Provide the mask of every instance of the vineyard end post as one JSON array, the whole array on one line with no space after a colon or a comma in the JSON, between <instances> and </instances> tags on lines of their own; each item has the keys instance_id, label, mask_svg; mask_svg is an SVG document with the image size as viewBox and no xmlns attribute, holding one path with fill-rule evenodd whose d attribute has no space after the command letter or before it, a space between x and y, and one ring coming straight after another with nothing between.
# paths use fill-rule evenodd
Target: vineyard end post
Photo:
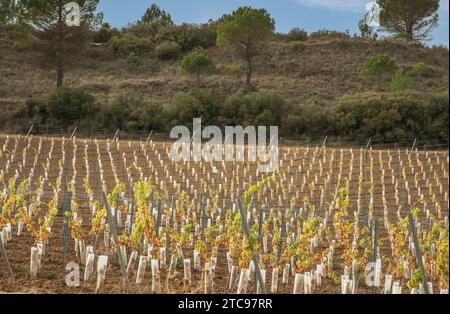
<instances>
[{"instance_id":1,"label":"vineyard end post","mask_svg":"<svg viewBox=\"0 0 450 314\"><path fill-rule=\"evenodd\" d=\"M62 258L63 263L64 265L66 261L68 242L68 224L69 222L67 213L71 211L71 207L72 193L68 191L65 195L64 206L63 204L62 212L63 218L62 216L63 222L63 260Z\"/></svg>"},{"instance_id":2,"label":"vineyard end post","mask_svg":"<svg viewBox=\"0 0 450 314\"><path fill-rule=\"evenodd\" d=\"M0 238L0 252L6 264L7 270L12 280L14 281L14 278L12 270L7 254L6 249L5 250L4 244L1 237Z\"/></svg>"},{"instance_id":3,"label":"vineyard end post","mask_svg":"<svg viewBox=\"0 0 450 314\"><path fill-rule=\"evenodd\" d=\"M102 192L102 196L105 206L112 235L113 235L114 242L117 244L116 253L118 257L121 270L123 279L127 293L131 291L131 288L129 280L126 271L125 265L125 261L121 251L118 245L119 241L118 240L117 230L116 227L111 211L106 195L106 194L103 190Z\"/></svg>"},{"instance_id":4,"label":"vineyard end post","mask_svg":"<svg viewBox=\"0 0 450 314\"><path fill-rule=\"evenodd\" d=\"M265 290L264 280L263 279L259 265L259 259L256 255L254 251L253 246L254 245L250 244L251 253L253 260L255 268L255 270L261 289L261 293L264 294L266 293ZM241 217L243 224L244 229L248 238L250 237L250 232L246 219L246 215L244 207L242 203L242 201L239 197L237 204L238 207L241 215Z\"/></svg>"},{"instance_id":5,"label":"vineyard end post","mask_svg":"<svg viewBox=\"0 0 450 314\"><path fill-rule=\"evenodd\" d=\"M418 239L414 219L411 212L408 213L408 218L410 230L411 234L412 234L414 243L416 256L419 267L423 274L423 280L424 280L423 284L425 292L425 294L429 294L429 290L426 272L424 267L422 253Z\"/></svg>"}]
</instances>

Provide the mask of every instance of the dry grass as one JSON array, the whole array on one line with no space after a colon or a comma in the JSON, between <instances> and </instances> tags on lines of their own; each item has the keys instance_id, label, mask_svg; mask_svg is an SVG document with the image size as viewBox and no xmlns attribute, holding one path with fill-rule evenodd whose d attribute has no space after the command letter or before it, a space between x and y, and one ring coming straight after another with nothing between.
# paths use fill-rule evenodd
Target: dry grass
<instances>
[{"instance_id":1,"label":"dry grass","mask_svg":"<svg viewBox=\"0 0 450 314\"><path fill-rule=\"evenodd\" d=\"M361 65L368 58L378 53L387 53L392 55L400 66L408 68L419 62L425 62L433 71L433 76L425 78L413 78L414 90L425 91L446 88L449 67L448 50L441 48L429 48L386 41L366 41L359 39L348 39L323 42L289 43L270 43L264 56L259 58L257 72L253 81L258 89L276 92L298 103L303 103L313 100L329 101L346 94L352 94L376 89L372 82L359 76ZM85 89L103 100L108 100L122 94L132 94L157 101L168 102L177 92L189 90L195 86L195 82L189 77L180 73L178 61L162 62L149 57L141 58L137 65L131 64L125 59L115 58L109 47L96 46L88 49L78 63L69 67L66 73L66 85ZM10 109L19 106L28 98L45 96L55 87L55 70L37 65L38 56L28 51L15 51L5 34L0 34L0 107ZM244 78L228 75L215 75L202 81L205 87L222 89L229 94L243 89ZM225 64L238 61L216 49L211 49L211 53L218 63Z\"/></svg>"}]
</instances>

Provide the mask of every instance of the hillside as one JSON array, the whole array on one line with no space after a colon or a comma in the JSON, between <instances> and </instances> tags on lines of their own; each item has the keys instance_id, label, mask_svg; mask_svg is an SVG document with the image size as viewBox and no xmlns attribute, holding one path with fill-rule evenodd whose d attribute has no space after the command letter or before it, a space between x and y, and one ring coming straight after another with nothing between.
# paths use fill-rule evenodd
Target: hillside
<instances>
[{"instance_id":1,"label":"hillside","mask_svg":"<svg viewBox=\"0 0 450 314\"><path fill-rule=\"evenodd\" d=\"M398 67L408 71L418 63L424 63L427 71L421 75L412 77L411 88L420 93L447 90L449 62L448 48L438 47L429 48L390 40L375 41L357 38L319 41L291 42L278 41L268 44L262 57L258 57L253 83L258 91L272 92L297 105L311 105L318 104L325 106L342 96L372 91L385 91L390 79L381 83L365 78L360 74L363 63L369 58L383 52L393 57ZM92 44L84 52L82 57L68 67L65 74L65 86L78 87L94 95L99 103L107 104L120 96L133 97L145 101L157 102L164 105L169 103L178 92L187 92L196 88L195 80L180 70L181 54L177 60L163 61L151 56L137 57L132 59L116 56L109 44L98 45ZM33 51L15 49L5 32L0 37L0 105L4 113L3 128L18 127L12 118L28 99L41 99L53 91L56 86L54 69L47 67L36 61L38 57ZM202 88L207 89L217 89L228 95L244 90L244 74L237 59L213 46L207 51L214 59L218 66L219 72L202 80ZM20 120L27 125L32 124Z\"/></svg>"},{"instance_id":2,"label":"hillside","mask_svg":"<svg viewBox=\"0 0 450 314\"><path fill-rule=\"evenodd\" d=\"M297 101L303 102L315 98L329 100L345 94L362 92L373 89L373 84L360 76L360 69L366 59L379 53L387 53L394 57L400 66L410 67L419 62L425 62L432 70L432 75L426 78L414 81L414 89L421 91L431 90L447 86L444 77L448 75L449 60L447 48L430 48L387 41L367 41L360 39L340 39L322 42L312 41L291 44L278 42L271 43L267 48L266 56L258 60L255 84L258 89L276 92ZM108 96L124 93L135 93L166 100L177 92L191 87L192 80L187 75L180 75L178 68L179 61L162 62L152 57L139 59L139 65L135 66L129 64L125 58L114 57L110 47L106 46L93 46L85 52L83 58L66 73L66 84L73 87L83 87L97 95ZM1 62L0 74L2 90L1 104L21 103L25 98L46 94L54 85L54 70L36 66L34 59L37 57L28 51L16 51L4 33L0 36ZM223 88L232 93L242 87L240 76L216 75L208 79L204 87ZM209 51L220 65L233 63L233 59L214 48Z\"/></svg>"}]
</instances>

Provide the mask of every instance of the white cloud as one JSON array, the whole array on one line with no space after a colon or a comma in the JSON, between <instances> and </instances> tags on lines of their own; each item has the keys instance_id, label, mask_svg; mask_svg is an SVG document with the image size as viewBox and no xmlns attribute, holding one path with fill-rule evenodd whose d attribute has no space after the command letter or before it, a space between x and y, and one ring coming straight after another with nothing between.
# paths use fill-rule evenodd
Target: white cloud
<instances>
[{"instance_id":1,"label":"white cloud","mask_svg":"<svg viewBox=\"0 0 450 314\"><path fill-rule=\"evenodd\" d=\"M336 9L350 11L364 11L366 5L372 0L294 0L302 5L311 6L317 6L330 9Z\"/></svg>"},{"instance_id":2,"label":"white cloud","mask_svg":"<svg viewBox=\"0 0 450 314\"><path fill-rule=\"evenodd\" d=\"M375 0L294 0L298 3L308 6L316 6L330 9L334 10L336 9L350 11L360 11L358 12L364 11L366 4ZM445 13L449 13L449 0L440 0L440 11Z\"/></svg>"}]
</instances>

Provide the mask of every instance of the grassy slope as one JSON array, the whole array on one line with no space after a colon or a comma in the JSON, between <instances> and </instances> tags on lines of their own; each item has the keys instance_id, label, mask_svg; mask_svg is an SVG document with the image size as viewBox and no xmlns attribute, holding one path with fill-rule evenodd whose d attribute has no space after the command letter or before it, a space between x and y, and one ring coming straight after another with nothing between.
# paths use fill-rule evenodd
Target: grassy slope
<instances>
[{"instance_id":1,"label":"grassy slope","mask_svg":"<svg viewBox=\"0 0 450 314\"><path fill-rule=\"evenodd\" d=\"M376 84L360 76L360 70L364 61L375 54L383 52L394 56L398 64L408 68L419 62L425 62L432 70L432 76L413 79L414 89L421 91L445 89L448 81L449 58L447 49L437 48L427 48L386 41L375 42L358 39L350 39L345 41L309 42L296 46L285 43L271 43L267 45L265 56L259 58L257 72L254 78L254 82L258 89L276 92L298 103L313 101L329 101L346 94L352 94L377 89ZM76 65L71 65L66 74L66 85L74 87L82 87L94 94L103 102L120 94L133 94L157 101L168 102L173 95L180 91L185 91L196 85L190 76L181 74L179 68L179 61L162 62L150 57L142 58L139 65L132 65L125 59L115 58L109 47L90 47ZM55 74L53 69L40 66L36 61L38 57L31 52L14 50L5 34L0 34L0 106L7 109L13 109L22 104L26 98L44 96L55 86ZM206 87L219 88L231 93L241 90L244 82L242 77L230 75L215 75L203 81ZM215 49L209 50L218 64L227 64L238 61Z\"/></svg>"}]
</instances>

